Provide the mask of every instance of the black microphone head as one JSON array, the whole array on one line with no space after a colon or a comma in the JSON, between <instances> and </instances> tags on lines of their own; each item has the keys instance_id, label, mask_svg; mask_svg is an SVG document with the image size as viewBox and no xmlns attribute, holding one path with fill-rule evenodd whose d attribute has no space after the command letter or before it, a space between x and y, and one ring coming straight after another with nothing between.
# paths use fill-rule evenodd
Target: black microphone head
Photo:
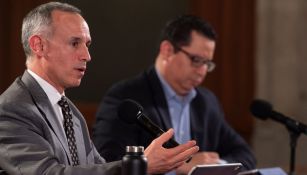
<instances>
[{"instance_id":1,"label":"black microphone head","mask_svg":"<svg viewBox=\"0 0 307 175\"><path fill-rule=\"evenodd\" d=\"M253 115L263 120L264 120L268 118L272 115L272 105L268 102L267 102L263 100L257 99L253 101L250 106L250 110Z\"/></svg>"},{"instance_id":2,"label":"black microphone head","mask_svg":"<svg viewBox=\"0 0 307 175\"><path fill-rule=\"evenodd\" d=\"M143 109L141 105L135 101L131 99L124 99L119 106L117 111L118 113L119 118L125 122L131 124L135 123L137 120L138 113L139 114L143 112Z\"/></svg>"}]
</instances>

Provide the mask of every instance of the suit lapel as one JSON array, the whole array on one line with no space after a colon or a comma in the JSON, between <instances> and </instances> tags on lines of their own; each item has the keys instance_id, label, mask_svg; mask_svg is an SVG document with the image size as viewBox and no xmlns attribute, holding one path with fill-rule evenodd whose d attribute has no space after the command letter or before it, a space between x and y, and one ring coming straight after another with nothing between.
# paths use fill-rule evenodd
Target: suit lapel
<instances>
[{"instance_id":1,"label":"suit lapel","mask_svg":"<svg viewBox=\"0 0 307 175\"><path fill-rule=\"evenodd\" d=\"M146 75L148 76L147 79L148 82L152 92L154 101L155 107L158 112L160 119L160 120L164 121L162 122L166 130L167 129L172 128L172 125L170 115L168 109L167 103L165 97L164 92L161 85L160 81L157 75L156 71L153 67L151 68L150 68Z\"/></svg>"},{"instance_id":2,"label":"suit lapel","mask_svg":"<svg viewBox=\"0 0 307 175\"><path fill-rule=\"evenodd\" d=\"M93 161L87 156L89 156L91 151L93 151L93 146L88 130L85 119L81 113L75 105L68 99L68 103L70 104L71 109L74 116L74 121L76 125L74 125L75 135L77 143L79 158L81 164L89 164Z\"/></svg>"},{"instance_id":3,"label":"suit lapel","mask_svg":"<svg viewBox=\"0 0 307 175\"><path fill-rule=\"evenodd\" d=\"M77 117L73 117L74 127L75 137L76 139L76 143L78 151L79 158L80 164L86 164L86 156L87 158L86 153L84 150L85 150L85 145L84 143L82 131L80 121ZM73 114L74 116L76 115L74 114Z\"/></svg>"},{"instance_id":4,"label":"suit lapel","mask_svg":"<svg viewBox=\"0 0 307 175\"><path fill-rule=\"evenodd\" d=\"M46 94L40 86L32 76L26 71L25 72L22 77L22 81L30 93L33 98L33 100L42 115L45 119L51 129L57 137L65 151L68 159L71 163L71 157L69 151L65 134L63 131L62 127L58 120L57 121L56 115L50 102Z\"/></svg>"},{"instance_id":5,"label":"suit lapel","mask_svg":"<svg viewBox=\"0 0 307 175\"><path fill-rule=\"evenodd\" d=\"M190 122L191 134L191 138L197 141L198 145L204 145L204 140L202 136L203 136L204 130L204 116L203 118L204 114L202 112L206 110L205 107L206 104L202 104L201 101L203 101L198 99L199 97L197 94L196 96L192 101L190 107ZM196 91L198 91L197 88Z\"/></svg>"}]
</instances>

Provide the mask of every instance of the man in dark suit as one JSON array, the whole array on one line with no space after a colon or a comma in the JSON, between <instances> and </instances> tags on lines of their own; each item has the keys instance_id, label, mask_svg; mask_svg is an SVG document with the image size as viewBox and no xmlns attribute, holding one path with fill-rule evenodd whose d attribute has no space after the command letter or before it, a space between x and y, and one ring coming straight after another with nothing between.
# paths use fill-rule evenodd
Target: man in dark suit
<instances>
[{"instance_id":1,"label":"man in dark suit","mask_svg":"<svg viewBox=\"0 0 307 175\"><path fill-rule=\"evenodd\" d=\"M175 19L167 24L163 32L158 54L154 66L143 73L131 79L120 82L112 86L104 97L96 116L96 124L94 128L93 137L94 143L99 152L109 161L118 160L124 153L124 147L126 144L131 145L149 145L153 137L140 127L134 124L128 124L120 120L117 114L116 110L121 101L128 98L139 102L144 108L144 113L155 123L165 130L169 128L174 128L175 134L175 138L180 144L190 139L195 139L201 151L194 155L191 161L181 166L177 169L177 174L187 174L192 167L198 164L209 164L241 162L245 169L251 169L255 167L255 159L246 143L227 123L224 119L222 110L216 97L212 92L205 88L198 87L203 81L208 72L212 72L216 64L212 61L215 47L216 34L210 25L201 19L194 16L185 15Z\"/></svg>"},{"instance_id":2,"label":"man in dark suit","mask_svg":"<svg viewBox=\"0 0 307 175\"><path fill-rule=\"evenodd\" d=\"M39 175L43 174L88 175L107 175L120 174L121 161L107 163L99 154L90 139L86 123L82 115L69 99L65 95L64 89L79 86L86 69L86 65L91 59L88 49L91 42L90 32L87 24L76 7L63 3L51 2L39 6L30 12L23 20L22 33L22 41L25 53L27 57L26 63L27 69L22 76L17 78L13 84L0 96L0 174L8 174ZM148 146L144 153L148 160L148 173L162 173L179 166L194 153L199 150L194 141L190 141L175 148L167 150L162 147L163 143L172 137L174 131L170 130ZM166 161L165 157L170 157L172 161Z\"/></svg>"}]
</instances>

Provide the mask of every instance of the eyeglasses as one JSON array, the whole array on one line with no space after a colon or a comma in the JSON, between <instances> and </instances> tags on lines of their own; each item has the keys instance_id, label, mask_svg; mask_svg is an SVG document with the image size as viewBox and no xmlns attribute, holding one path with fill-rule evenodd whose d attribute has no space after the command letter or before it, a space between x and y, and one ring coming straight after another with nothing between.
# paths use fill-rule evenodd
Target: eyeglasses
<instances>
[{"instance_id":1,"label":"eyeglasses","mask_svg":"<svg viewBox=\"0 0 307 175\"><path fill-rule=\"evenodd\" d=\"M201 57L193 55L183 49L179 47L176 47L177 49L183 53L191 60L192 66L196 67L200 67L204 65L204 63L207 67L207 71L209 72L211 72L215 69L216 65L213 61L205 59Z\"/></svg>"}]
</instances>

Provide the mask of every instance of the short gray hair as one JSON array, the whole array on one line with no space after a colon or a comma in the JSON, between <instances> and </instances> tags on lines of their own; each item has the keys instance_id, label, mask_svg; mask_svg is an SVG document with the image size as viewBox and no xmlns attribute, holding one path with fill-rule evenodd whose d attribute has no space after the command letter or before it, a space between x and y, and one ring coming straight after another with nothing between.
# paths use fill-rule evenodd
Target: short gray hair
<instances>
[{"instance_id":1,"label":"short gray hair","mask_svg":"<svg viewBox=\"0 0 307 175\"><path fill-rule=\"evenodd\" d=\"M35 34L43 34L51 35L52 33L51 27L52 21L52 17L51 15L54 10L57 10L67 12L76 13L81 15L81 10L76 7L66 3L56 2L48 2L50 3L43 4L37 7L31 11L24 17L22 25L22 33L21 40L28 62L28 58L32 55L32 52L28 41L31 36Z\"/></svg>"}]
</instances>

